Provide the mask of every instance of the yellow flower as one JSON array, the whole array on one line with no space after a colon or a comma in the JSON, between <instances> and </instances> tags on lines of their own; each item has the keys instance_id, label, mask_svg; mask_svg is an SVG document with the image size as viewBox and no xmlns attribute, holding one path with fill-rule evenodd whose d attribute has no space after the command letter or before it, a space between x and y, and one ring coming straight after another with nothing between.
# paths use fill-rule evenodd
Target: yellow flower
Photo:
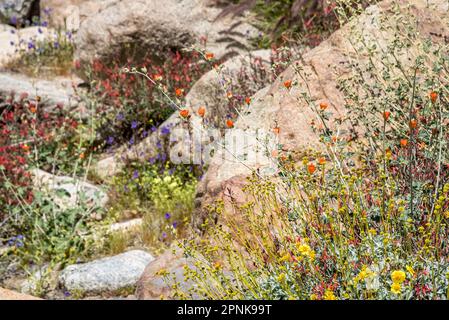
<instances>
[{"instance_id":1,"label":"yellow flower","mask_svg":"<svg viewBox=\"0 0 449 320\"><path fill-rule=\"evenodd\" d=\"M317 295L315 294L311 294L310 296L310 300L317 300Z\"/></svg>"},{"instance_id":2,"label":"yellow flower","mask_svg":"<svg viewBox=\"0 0 449 320\"><path fill-rule=\"evenodd\" d=\"M286 277L285 273L283 273L279 275L277 280L280 282L284 282L284 281Z\"/></svg>"},{"instance_id":3,"label":"yellow flower","mask_svg":"<svg viewBox=\"0 0 449 320\"><path fill-rule=\"evenodd\" d=\"M398 283L393 283L391 286L391 292L395 294L400 294L401 292L401 285Z\"/></svg>"},{"instance_id":4,"label":"yellow flower","mask_svg":"<svg viewBox=\"0 0 449 320\"><path fill-rule=\"evenodd\" d=\"M413 268L409 266L406 266L406 270L409 272L412 277L414 276L415 272Z\"/></svg>"},{"instance_id":5,"label":"yellow flower","mask_svg":"<svg viewBox=\"0 0 449 320\"><path fill-rule=\"evenodd\" d=\"M406 275L404 271L400 270L396 270L391 273L391 278L394 283L400 284L405 281Z\"/></svg>"},{"instance_id":6,"label":"yellow flower","mask_svg":"<svg viewBox=\"0 0 449 320\"><path fill-rule=\"evenodd\" d=\"M337 300L337 299L334 294L331 290L326 290L324 295L323 298L325 300Z\"/></svg>"},{"instance_id":7,"label":"yellow flower","mask_svg":"<svg viewBox=\"0 0 449 320\"><path fill-rule=\"evenodd\" d=\"M297 248L300 254L305 257L309 257L312 261L315 257L315 253L310 247L308 244L297 244Z\"/></svg>"}]
</instances>

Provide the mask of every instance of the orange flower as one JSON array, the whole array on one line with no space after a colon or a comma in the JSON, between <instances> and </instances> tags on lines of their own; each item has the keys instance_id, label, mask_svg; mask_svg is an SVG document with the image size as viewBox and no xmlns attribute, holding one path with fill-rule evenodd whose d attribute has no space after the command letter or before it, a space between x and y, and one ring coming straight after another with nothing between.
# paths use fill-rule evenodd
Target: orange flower
<instances>
[{"instance_id":1,"label":"orange flower","mask_svg":"<svg viewBox=\"0 0 449 320\"><path fill-rule=\"evenodd\" d=\"M85 158L85 154L83 153L81 153L79 157L80 159L84 159Z\"/></svg>"},{"instance_id":2,"label":"orange flower","mask_svg":"<svg viewBox=\"0 0 449 320\"><path fill-rule=\"evenodd\" d=\"M307 169L309 173L309 174L313 174L316 170L316 166L312 163L310 163L307 168Z\"/></svg>"},{"instance_id":3,"label":"orange flower","mask_svg":"<svg viewBox=\"0 0 449 320\"><path fill-rule=\"evenodd\" d=\"M284 82L284 87L288 89L290 89L292 85L292 80L288 80Z\"/></svg>"},{"instance_id":4,"label":"orange flower","mask_svg":"<svg viewBox=\"0 0 449 320\"><path fill-rule=\"evenodd\" d=\"M228 128L233 128L234 126L234 122L233 121L229 119L229 120L226 121L226 124Z\"/></svg>"},{"instance_id":5,"label":"orange flower","mask_svg":"<svg viewBox=\"0 0 449 320\"><path fill-rule=\"evenodd\" d=\"M198 111L198 115L201 117L204 117L206 112L206 108L204 106L200 106L202 107L199 107Z\"/></svg>"},{"instance_id":6,"label":"orange flower","mask_svg":"<svg viewBox=\"0 0 449 320\"><path fill-rule=\"evenodd\" d=\"M184 90L179 88L178 88L174 90L176 91L175 92L176 96L180 97L181 96L183 95Z\"/></svg>"},{"instance_id":7,"label":"orange flower","mask_svg":"<svg viewBox=\"0 0 449 320\"><path fill-rule=\"evenodd\" d=\"M37 111L36 105L32 103L31 105L30 103L30 108L29 108L31 113L36 113Z\"/></svg>"},{"instance_id":8,"label":"orange flower","mask_svg":"<svg viewBox=\"0 0 449 320\"><path fill-rule=\"evenodd\" d=\"M383 113L383 117L385 121L388 121L389 117L390 117L391 113L390 111L386 111Z\"/></svg>"},{"instance_id":9,"label":"orange flower","mask_svg":"<svg viewBox=\"0 0 449 320\"><path fill-rule=\"evenodd\" d=\"M320 109L324 111L325 110L328 108L328 104L324 102L320 103Z\"/></svg>"},{"instance_id":10,"label":"orange flower","mask_svg":"<svg viewBox=\"0 0 449 320\"><path fill-rule=\"evenodd\" d=\"M435 103L438 97L438 94L436 92L432 91L433 92L430 92L429 96L433 104L434 103Z\"/></svg>"},{"instance_id":11,"label":"orange flower","mask_svg":"<svg viewBox=\"0 0 449 320\"><path fill-rule=\"evenodd\" d=\"M410 122L410 128L414 129L418 127L417 126L418 123L416 119L412 119Z\"/></svg>"},{"instance_id":12,"label":"orange flower","mask_svg":"<svg viewBox=\"0 0 449 320\"><path fill-rule=\"evenodd\" d=\"M408 144L408 140L406 139L402 139L400 140L400 144L402 147L406 147Z\"/></svg>"},{"instance_id":13,"label":"orange flower","mask_svg":"<svg viewBox=\"0 0 449 320\"><path fill-rule=\"evenodd\" d=\"M251 98L247 97L245 99L245 103L248 105L252 104L251 103Z\"/></svg>"},{"instance_id":14,"label":"orange flower","mask_svg":"<svg viewBox=\"0 0 449 320\"><path fill-rule=\"evenodd\" d=\"M157 81L161 81L163 78L164 77L160 74L155 74L154 76L154 80Z\"/></svg>"},{"instance_id":15,"label":"orange flower","mask_svg":"<svg viewBox=\"0 0 449 320\"><path fill-rule=\"evenodd\" d=\"M205 55L206 59L208 60L212 60L214 58L214 54L209 52L208 51Z\"/></svg>"},{"instance_id":16,"label":"orange flower","mask_svg":"<svg viewBox=\"0 0 449 320\"><path fill-rule=\"evenodd\" d=\"M325 157L321 157L318 159L318 163L321 165L325 165L326 164L326 160Z\"/></svg>"},{"instance_id":17,"label":"orange flower","mask_svg":"<svg viewBox=\"0 0 449 320\"><path fill-rule=\"evenodd\" d=\"M227 96L229 100L230 99L233 97L233 93L231 92L227 92Z\"/></svg>"},{"instance_id":18,"label":"orange flower","mask_svg":"<svg viewBox=\"0 0 449 320\"><path fill-rule=\"evenodd\" d=\"M277 157L278 155L278 150L272 150L271 154L273 158L274 157Z\"/></svg>"},{"instance_id":19,"label":"orange flower","mask_svg":"<svg viewBox=\"0 0 449 320\"><path fill-rule=\"evenodd\" d=\"M185 109L184 109L180 111L180 116L184 118L187 118L189 115L189 110Z\"/></svg>"},{"instance_id":20,"label":"orange flower","mask_svg":"<svg viewBox=\"0 0 449 320\"><path fill-rule=\"evenodd\" d=\"M273 127L273 132L278 135L279 133L280 135L280 128L279 127L275 127L274 129Z\"/></svg>"},{"instance_id":21,"label":"orange flower","mask_svg":"<svg viewBox=\"0 0 449 320\"><path fill-rule=\"evenodd\" d=\"M26 152L28 152L30 150L30 146L26 144L23 144L21 148Z\"/></svg>"}]
</instances>

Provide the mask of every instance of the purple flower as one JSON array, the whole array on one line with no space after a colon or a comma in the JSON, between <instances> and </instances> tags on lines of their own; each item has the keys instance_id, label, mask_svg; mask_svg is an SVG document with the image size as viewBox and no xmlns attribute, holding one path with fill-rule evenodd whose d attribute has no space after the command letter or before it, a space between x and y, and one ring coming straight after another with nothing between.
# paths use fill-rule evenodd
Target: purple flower
<instances>
[{"instance_id":1,"label":"purple flower","mask_svg":"<svg viewBox=\"0 0 449 320\"><path fill-rule=\"evenodd\" d=\"M150 164L154 164L156 161L157 160L153 157L151 157L151 159L150 157L148 161L150 162Z\"/></svg>"},{"instance_id":2,"label":"purple flower","mask_svg":"<svg viewBox=\"0 0 449 320\"><path fill-rule=\"evenodd\" d=\"M153 132L157 131L157 127L156 126L152 126L151 129L152 133Z\"/></svg>"},{"instance_id":3,"label":"purple flower","mask_svg":"<svg viewBox=\"0 0 449 320\"><path fill-rule=\"evenodd\" d=\"M163 127L161 130L161 134L166 135L170 134L171 131L170 130L168 127Z\"/></svg>"},{"instance_id":4,"label":"purple flower","mask_svg":"<svg viewBox=\"0 0 449 320\"><path fill-rule=\"evenodd\" d=\"M165 232L162 233L162 237L163 239L167 238L167 233Z\"/></svg>"},{"instance_id":5,"label":"purple flower","mask_svg":"<svg viewBox=\"0 0 449 320\"><path fill-rule=\"evenodd\" d=\"M57 50L60 46L59 42L54 42L54 46Z\"/></svg>"},{"instance_id":6,"label":"purple flower","mask_svg":"<svg viewBox=\"0 0 449 320\"><path fill-rule=\"evenodd\" d=\"M133 179L137 179L139 177L139 173L138 170L135 170L133 174Z\"/></svg>"},{"instance_id":7,"label":"purple flower","mask_svg":"<svg viewBox=\"0 0 449 320\"><path fill-rule=\"evenodd\" d=\"M29 42L28 43L28 48L29 50L34 49L35 49L35 44L31 41Z\"/></svg>"},{"instance_id":8,"label":"purple flower","mask_svg":"<svg viewBox=\"0 0 449 320\"><path fill-rule=\"evenodd\" d=\"M46 27L48 26L48 22L46 21L45 21L41 23L41 26Z\"/></svg>"},{"instance_id":9,"label":"purple flower","mask_svg":"<svg viewBox=\"0 0 449 320\"><path fill-rule=\"evenodd\" d=\"M142 138L146 138L148 135L148 131L144 130L142 133Z\"/></svg>"},{"instance_id":10,"label":"purple flower","mask_svg":"<svg viewBox=\"0 0 449 320\"><path fill-rule=\"evenodd\" d=\"M132 137L129 142L130 145L133 145L135 141L134 137Z\"/></svg>"},{"instance_id":11,"label":"purple flower","mask_svg":"<svg viewBox=\"0 0 449 320\"><path fill-rule=\"evenodd\" d=\"M17 17L16 16L12 16L10 19L10 23L14 25L18 24L17 23Z\"/></svg>"},{"instance_id":12,"label":"purple flower","mask_svg":"<svg viewBox=\"0 0 449 320\"><path fill-rule=\"evenodd\" d=\"M168 213L165 213L164 217L166 218L164 219L168 219L167 220L171 218L171 214L167 212Z\"/></svg>"},{"instance_id":13,"label":"purple flower","mask_svg":"<svg viewBox=\"0 0 449 320\"><path fill-rule=\"evenodd\" d=\"M178 222L176 221L174 221L172 225L174 226L172 227L176 229L178 225Z\"/></svg>"},{"instance_id":14,"label":"purple flower","mask_svg":"<svg viewBox=\"0 0 449 320\"><path fill-rule=\"evenodd\" d=\"M116 118L119 122L120 121L124 120L124 115L121 113L119 113Z\"/></svg>"},{"instance_id":15,"label":"purple flower","mask_svg":"<svg viewBox=\"0 0 449 320\"><path fill-rule=\"evenodd\" d=\"M112 145L114 141L114 139L111 135L109 138L108 136L107 143L107 144Z\"/></svg>"},{"instance_id":16,"label":"purple flower","mask_svg":"<svg viewBox=\"0 0 449 320\"><path fill-rule=\"evenodd\" d=\"M42 34L43 32L43 31L39 26L38 31L38 33Z\"/></svg>"},{"instance_id":17,"label":"purple flower","mask_svg":"<svg viewBox=\"0 0 449 320\"><path fill-rule=\"evenodd\" d=\"M162 145L160 140L158 140L156 144L156 146L158 149L162 149Z\"/></svg>"},{"instance_id":18,"label":"purple flower","mask_svg":"<svg viewBox=\"0 0 449 320\"><path fill-rule=\"evenodd\" d=\"M136 121L132 121L131 126L132 129L136 129L138 125L138 122Z\"/></svg>"},{"instance_id":19,"label":"purple flower","mask_svg":"<svg viewBox=\"0 0 449 320\"><path fill-rule=\"evenodd\" d=\"M71 295L69 291L65 291L64 294L65 298L66 297L72 296Z\"/></svg>"}]
</instances>

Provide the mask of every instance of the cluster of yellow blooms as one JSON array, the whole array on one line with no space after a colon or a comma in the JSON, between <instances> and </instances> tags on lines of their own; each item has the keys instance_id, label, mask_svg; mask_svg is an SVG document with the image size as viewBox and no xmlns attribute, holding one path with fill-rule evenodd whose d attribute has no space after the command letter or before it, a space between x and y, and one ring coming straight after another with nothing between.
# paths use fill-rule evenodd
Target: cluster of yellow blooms
<instances>
[{"instance_id":1,"label":"cluster of yellow blooms","mask_svg":"<svg viewBox=\"0 0 449 320\"><path fill-rule=\"evenodd\" d=\"M315 252L311 249L309 245L304 243L302 244L298 243L297 246L297 248L299 252L302 257L307 257L311 260L314 260L315 256Z\"/></svg>"},{"instance_id":2,"label":"cluster of yellow blooms","mask_svg":"<svg viewBox=\"0 0 449 320\"><path fill-rule=\"evenodd\" d=\"M396 270L391 273L391 278L393 282L390 289L392 293L396 294L400 294L401 292L401 284L405 281L406 275L404 271L400 270Z\"/></svg>"}]
</instances>

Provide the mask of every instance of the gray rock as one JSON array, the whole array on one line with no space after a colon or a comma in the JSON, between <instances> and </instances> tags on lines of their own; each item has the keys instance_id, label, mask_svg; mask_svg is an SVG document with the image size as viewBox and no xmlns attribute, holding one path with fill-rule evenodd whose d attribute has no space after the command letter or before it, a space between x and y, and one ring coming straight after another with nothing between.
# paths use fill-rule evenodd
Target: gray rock
<instances>
[{"instance_id":1,"label":"gray rock","mask_svg":"<svg viewBox=\"0 0 449 320\"><path fill-rule=\"evenodd\" d=\"M21 93L28 93L31 98L37 95L41 97L41 106L48 112L52 112L57 104L62 104L65 110L79 113L79 115L83 117L87 116L87 112L82 108L82 104L79 98L75 93L73 86L78 84L80 80L76 78L72 79L64 78L58 78L50 80L31 78L19 74L9 73L0 73L0 94L9 94L15 91L17 99Z\"/></svg>"},{"instance_id":2,"label":"gray rock","mask_svg":"<svg viewBox=\"0 0 449 320\"><path fill-rule=\"evenodd\" d=\"M193 45L200 48L205 47L201 43L203 39L207 38L206 49L218 58L233 52L243 52L250 47L249 39L256 36L259 32L255 28L237 17L231 18L215 19L222 10L207 6L204 0L164 0L162 4L161 0L123 0L107 7L102 11L86 19L81 25L76 37L76 57L82 64L89 63L96 59L107 60L112 56L127 48L130 53L134 47L144 54L149 53L157 57L163 57L170 50L176 49L180 50ZM232 35L225 33L232 29Z\"/></svg>"},{"instance_id":3,"label":"gray rock","mask_svg":"<svg viewBox=\"0 0 449 320\"><path fill-rule=\"evenodd\" d=\"M60 284L65 287L68 291L80 291L84 293L96 293L113 292L122 289L130 288L135 286L142 275L147 265L154 260L153 256L146 252L138 250L134 250L122 254L93 261L88 263L68 266L61 273L59 279Z\"/></svg>"},{"instance_id":4,"label":"gray rock","mask_svg":"<svg viewBox=\"0 0 449 320\"><path fill-rule=\"evenodd\" d=\"M33 5L36 1L34 0L0 0L0 20L3 20L3 22L8 23L15 24L14 19L21 21L26 20L30 16Z\"/></svg>"},{"instance_id":5,"label":"gray rock","mask_svg":"<svg viewBox=\"0 0 449 320\"><path fill-rule=\"evenodd\" d=\"M54 202L62 208L69 208L76 207L80 199L84 199L88 205L98 208L104 207L108 201L108 197L106 193L102 191L99 187L93 185L85 181L64 176L56 176L39 169L34 169L32 172L34 186L42 191L47 191L52 197ZM56 191L64 191L60 193Z\"/></svg>"}]
</instances>

